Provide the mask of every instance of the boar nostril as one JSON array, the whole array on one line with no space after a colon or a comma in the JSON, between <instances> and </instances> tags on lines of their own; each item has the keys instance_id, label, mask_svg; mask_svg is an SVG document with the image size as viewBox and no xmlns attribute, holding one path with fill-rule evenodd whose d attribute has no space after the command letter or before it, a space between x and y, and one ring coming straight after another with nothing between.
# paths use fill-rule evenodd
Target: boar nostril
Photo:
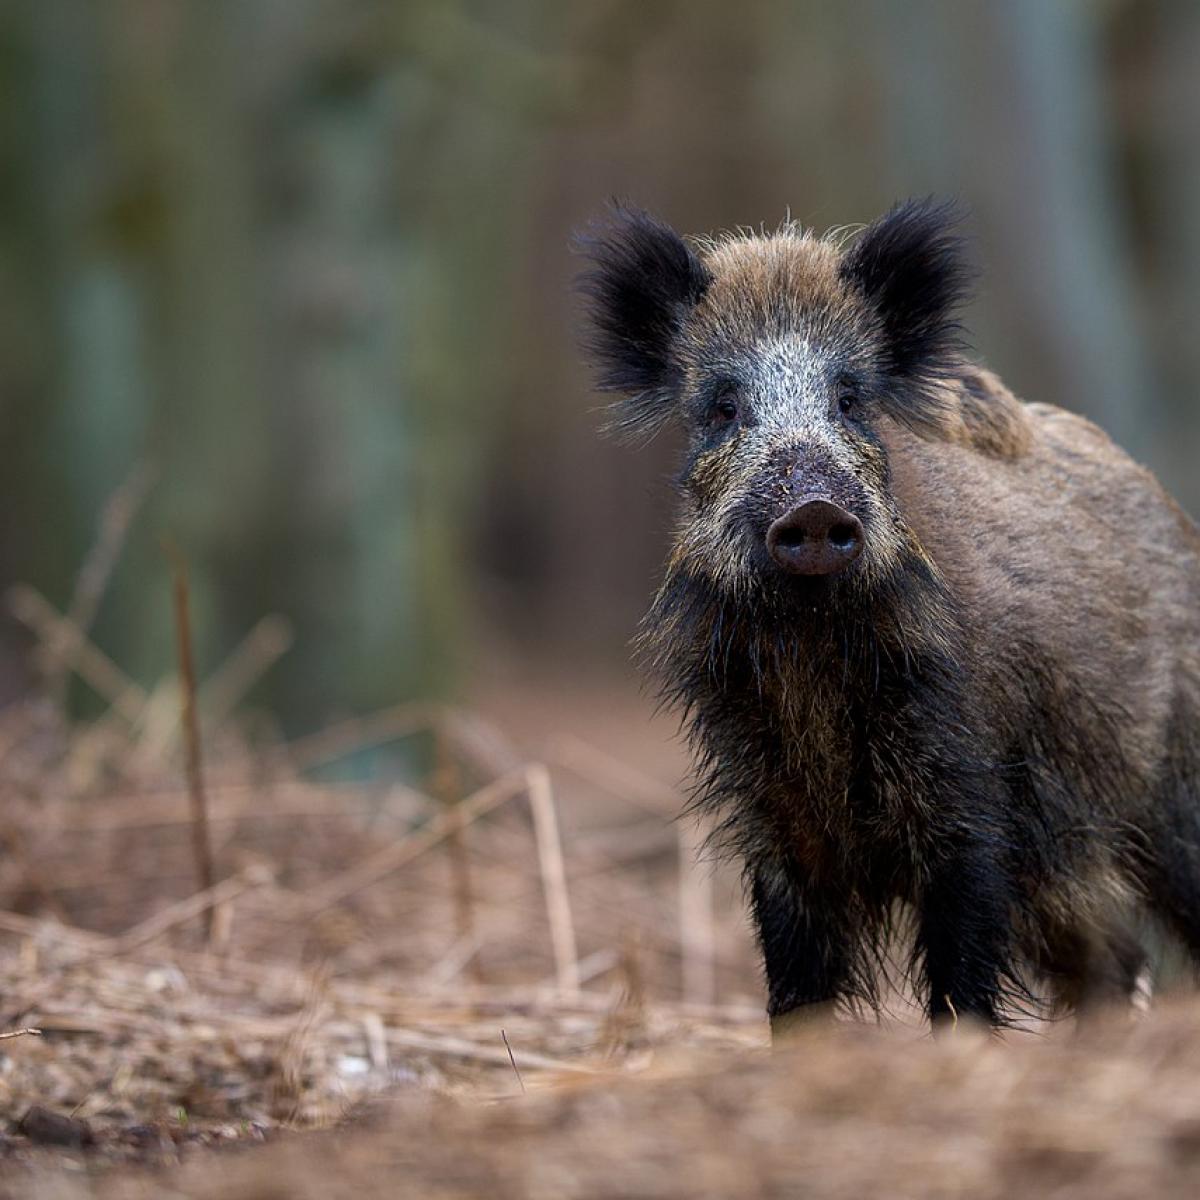
<instances>
[{"instance_id":1,"label":"boar nostril","mask_svg":"<svg viewBox=\"0 0 1200 1200\"><path fill-rule=\"evenodd\" d=\"M833 546L841 550L848 550L857 542L858 534L854 526L847 523L840 523L831 527L828 534L828 539Z\"/></svg>"},{"instance_id":2,"label":"boar nostril","mask_svg":"<svg viewBox=\"0 0 1200 1200\"><path fill-rule=\"evenodd\" d=\"M863 547L863 527L858 518L825 498L809 498L775 521L768 530L766 538L767 549L776 563L790 573L811 576L831 575L845 568L859 556Z\"/></svg>"}]
</instances>

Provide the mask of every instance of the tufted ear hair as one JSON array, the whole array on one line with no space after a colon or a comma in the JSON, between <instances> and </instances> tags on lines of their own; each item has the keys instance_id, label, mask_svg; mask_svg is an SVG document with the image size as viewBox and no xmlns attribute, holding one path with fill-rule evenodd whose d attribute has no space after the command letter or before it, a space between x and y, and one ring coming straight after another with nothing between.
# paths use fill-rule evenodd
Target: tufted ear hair
<instances>
[{"instance_id":1,"label":"tufted ear hair","mask_svg":"<svg viewBox=\"0 0 1200 1200\"><path fill-rule=\"evenodd\" d=\"M945 421L947 396L942 384L962 367L963 340L957 310L968 297L974 273L966 261L964 241L957 231L963 217L956 205L927 199L902 201L865 229L843 254L839 273L845 282L859 291L878 314L884 338L884 370L899 386L889 395L891 414L920 431L935 432Z\"/></svg>"},{"instance_id":2,"label":"tufted ear hair","mask_svg":"<svg viewBox=\"0 0 1200 1200\"><path fill-rule=\"evenodd\" d=\"M614 203L606 219L575 236L574 247L591 261L578 283L588 302L589 331L584 342L597 368L597 385L601 390L624 393L627 398L614 404L610 429L630 434L652 433L666 420L677 398L683 374L677 355L677 341L687 316L700 301L712 281L710 272L678 233L643 210Z\"/></svg>"}]
</instances>

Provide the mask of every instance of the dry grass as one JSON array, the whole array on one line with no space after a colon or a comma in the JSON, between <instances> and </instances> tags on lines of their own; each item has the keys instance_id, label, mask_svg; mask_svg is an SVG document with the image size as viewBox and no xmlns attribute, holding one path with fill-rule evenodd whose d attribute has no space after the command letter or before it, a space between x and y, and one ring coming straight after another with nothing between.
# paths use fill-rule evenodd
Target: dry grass
<instances>
[{"instance_id":1,"label":"dry grass","mask_svg":"<svg viewBox=\"0 0 1200 1200\"><path fill-rule=\"evenodd\" d=\"M455 754L459 796L434 796L391 779L333 785L305 779L287 746L247 748L228 730L209 744L209 802L219 882L195 893L189 808L173 752L145 760L131 732L94 745L91 730L62 729L51 709L33 704L0 715L0 785L9 820L0 872L0 1028L13 1035L0 1048L0 1104L13 1132L0 1138L0 1197L189 1197L470 1196L1020 1196L1093 1197L1192 1196L1200 1182L1200 1011L1192 999L1073 1036L1067 1027L991 1041L968 1027L940 1046L910 1029L849 1028L769 1054L736 890L721 875L691 878L694 834L669 820L670 791L574 741L557 742L532 772L495 732L458 713L399 711L357 727L368 741L433 720ZM324 739L324 753L343 753L356 742L350 725ZM554 820L530 807L530 776ZM276 1142L229 1156L211 1147ZM472 909L465 925L461 905L464 868ZM321 741L301 747L311 770Z\"/></svg>"},{"instance_id":2,"label":"dry grass","mask_svg":"<svg viewBox=\"0 0 1200 1200\"><path fill-rule=\"evenodd\" d=\"M1126 1013L1077 1038L1065 1027L989 1040L967 1026L937 1047L910 1028L845 1028L768 1055L757 973L736 880L695 860L700 831L674 821L681 801L671 788L571 735L551 738L532 759L476 715L430 705L405 705L286 744L230 719L245 691L287 645L286 627L268 618L209 681L187 688L197 738L181 737L179 688L171 679L147 693L88 641L85 622L116 556L112 545L95 556L66 618L26 586L9 600L36 635L51 695L0 711L0 1117L0 1197L144 1197L523 1196L1194 1196L1200 1183L1200 1008L1186 999L1134 1024ZM82 674L110 704L101 720L71 727L58 704L67 670ZM326 769L369 748L409 748L357 782L334 782ZM213 884L198 884L196 784L201 758ZM281 1143L224 1156L210 1147ZM129 518L123 508L106 526L114 538Z\"/></svg>"},{"instance_id":3,"label":"dry grass","mask_svg":"<svg viewBox=\"0 0 1200 1200\"><path fill-rule=\"evenodd\" d=\"M405 706L294 743L246 742L236 724L209 724L204 746L206 813L217 883L196 890L196 807L181 779L198 766L171 683L139 698L114 666L101 685L113 689L114 708L98 722L71 728L49 701L31 701L0 713L0 801L7 815L0 875L0 1031L37 1027L43 1036L13 1039L0 1050L0 1108L14 1130L30 1108L83 1120L102 1160L174 1156L181 1145L257 1139L275 1132L338 1125L371 1098L400 1087L488 1101L543 1089L548 1080L643 1069L661 1047L760 1047L766 1035L736 886L694 861L695 830L675 823L678 796L574 739L561 739L531 762L477 716L437 707ZM431 748L429 788L416 787L395 770L358 782L319 782L314 773L367 748L406 740L416 761ZM86 638L26 588L16 598L79 664L94 661ZM12 1136L4 1145L18 1160L29 1157L28 1137Z\"/></svg>"},{"instance_id":4,"label":"dry grass","mask_svg":"<svg viewBox=\"0 0 1200 1200\"><path fill-rule=\"evenodd\" d=\"M795 1045L775 1056L760 1050L665 1057L638 1077L586 1079L492 1105L458 1102L415 1087L370 1116L360 1129L295 1138L250 1154L192 1163L170 1175L170 1195L189 1198L462 1197L723 1197L781 1197L999 1200L1003 1197L1108 1200L1195 1196L1200 1183L1200 1038L1193 1009L1166 1011L1134 1028L1124 1022L1091 1032L1086 1039L1000 1043L968 1030L939 1045L865 1029ZM152 1197L163 1193L161 1175L100 1182L99 1197ZM87 1193L79 1185L58 1193L67 1198Z\"/></svg>"}]
</instances>

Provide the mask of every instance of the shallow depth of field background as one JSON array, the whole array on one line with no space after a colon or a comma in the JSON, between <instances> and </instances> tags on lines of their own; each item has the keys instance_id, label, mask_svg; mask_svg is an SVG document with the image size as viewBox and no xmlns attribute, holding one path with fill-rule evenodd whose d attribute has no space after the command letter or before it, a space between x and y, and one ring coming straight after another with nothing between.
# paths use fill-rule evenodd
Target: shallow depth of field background
<instances>
[{"instance_id":1,"label":"shallow depth of field background","mask_svg":"<svg viewBox=\"0 0 1200 1200\"><path fill-rule=\"evenodd\" d=\"M141 468L151 482L93 626L97 645L147 688L173 670L166 538L190 565L201 674L215 667L261 616L283 614L295 641L250 699L291 735L407 697L453 697L519 717L523 705L615 717L636 710L626 643L651 591L670 526L670 438L637 453L598 440L596 405L577 351L568 238L614 195L631 198L691 233L795 218L820 229L866 221L907 194L957 195L970 207L983 286L968 316L977 350L1019 394L1086 411L1156 470L1192 512L1200 508L1197 303L1200 286L1200 8L1186 0L1012 0L1008 3L594 0L205 0L16 1L0 12L0 583L27 582L63 608L108 496ZM25 631L5 612L0 625L0 698L11 699L37 683ZM97 701L76 684L70 703L86 715Z\"/></svg>"},{"instance_id":2,"label":"shallow depth of field background","mask_svg":"<svg viewBox=\"0 0 1200 1200\"><path fill-rule=\"evenodd\" d=\"M819 229L865 223L906 195L956 196L967 207L982 286L966 317L977 351L1017 393L1092 415L1200 514L1200 4L1173 0L11 0L0 4L0 1098L0 1200L33 1195L24 1167L57 1171L54 1197L161 1195L164 1178L90 1180L103 1163L170 1165L206 1146L355 1121L363 1101L388 1093L403 1106L363 1131L226 1158L200 1155L169 1190L190 1197L324 1193L360 1168L383 1196L478 1175L486 1195L609 1193L787 1195L802 1176L815 1195L1080 1196L1198 1195L1200 1047L1193 996L1136 1026L1118 1012L1104 1041L1034 1036L923 1046L916 1012L896 993L882 1032L851 1025L837 1042L770 1060L760 974L735 867L697 860L702 829L678 820L687 757L630 665L628 643L655 584L671 527L672 436L635 452L606 442L579 349L570 237L619 195L695 234L793 219ZM171 573L182 562L190 582L201 738L181 724ZM198 748L208 794L207 840L186 767Z\"/></svg>"}]
</instances>

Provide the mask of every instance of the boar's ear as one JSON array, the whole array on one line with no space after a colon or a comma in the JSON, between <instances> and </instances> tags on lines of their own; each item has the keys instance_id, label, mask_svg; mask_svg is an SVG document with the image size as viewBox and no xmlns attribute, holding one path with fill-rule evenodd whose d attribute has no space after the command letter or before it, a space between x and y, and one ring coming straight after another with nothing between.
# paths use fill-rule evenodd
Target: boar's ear
<instances>
[{"instance_id":1,"label":"boar's ear","mask_svg":"<svg viewBox=\"0 0 1200 1200\"><path fill-rule=\"evenodd\" d=\"M944 423L949 397L939 384L961 367L962 330L955 312L968 295L974 271L965 262L963 239L956 233L962 215L953 203L938 204L930 200L911 200L899 204L864 230L843 255L840 270L843 280L859 290L879 315L885 344L884 369L901 386L889 391L891 414L922 432L933 433Z\"/></svg>"},{"instance_id":2,"label":"boar's ear","mask_svg":"<svg viewBox=\"0 0 1200 1200\"><path fill-rule=\"evenodd\" d=\"M607 220L576 236L574 247L591 260L591 268L580 278L580 286L589 303L590 330L585 343L597 367L597 385L601 390L625 393L628 398L613 405L612 429L630 434L651 433L667 418L678 395L682 374L677 355L677 340L687 315L700 301L711 282L712 275L679 234L644 211L614 204Z\"/></svg>"}]
</instances>

